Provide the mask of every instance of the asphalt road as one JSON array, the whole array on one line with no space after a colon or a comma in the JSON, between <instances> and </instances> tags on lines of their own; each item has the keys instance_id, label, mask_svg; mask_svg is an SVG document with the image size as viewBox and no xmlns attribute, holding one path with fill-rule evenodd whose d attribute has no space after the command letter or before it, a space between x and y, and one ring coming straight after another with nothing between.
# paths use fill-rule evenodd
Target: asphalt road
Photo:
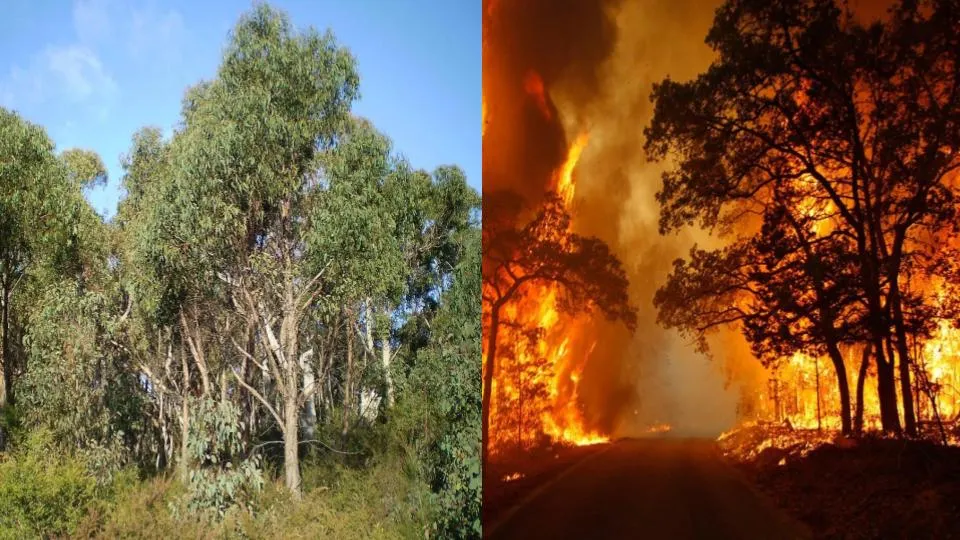
<instances>
[{"instance_id":1,"label":"asphalt road","mask_svg":"<svg viewBox=\"0 0 960 540\"><path fill-rule=\"evenodd\" d=\"M608 444L533 487L515 504L484 525L484 537L496 539L672 539L756 539L785 540L811 537L805 527L794 522L754 489L738 472L724 462L713 441L689 439L650 439L646 440L629 440Z\"/></svg>"}]
</instances>

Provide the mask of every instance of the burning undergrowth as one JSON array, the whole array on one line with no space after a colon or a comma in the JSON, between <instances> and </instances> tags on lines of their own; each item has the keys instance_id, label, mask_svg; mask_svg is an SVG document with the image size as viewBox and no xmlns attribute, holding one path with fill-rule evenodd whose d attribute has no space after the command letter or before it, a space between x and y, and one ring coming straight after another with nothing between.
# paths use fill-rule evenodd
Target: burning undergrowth
<instances>
[{"instance_id":1,"label":"burning undergrowth","mask_svg":"<svg viewBox=\"0 0 960 540\"><path fill-rule=\"evenodd\" d=\"M826 444L831 444L846 440L837 436L840 435L835 432L804 429L795 429L789 425L765 423L750 422L722 434L717 440L720 448L726 456L740 462L772 462L778 465L784 464L788 460L803 458L815 449Z\"/></svg>"},{"instance_id":2,"label":"burning undergrowth","mask_svg":"<svg viewBox=\"0 0 960 540\"><path fill-rule=\"evenodd\" d=\"M953 422L943 426L927 423L922 425L917 438L909 440L895 437L878 430L871 430L856 438L844 435L837 429L815 429L793 426L788 420L780 423L753 421L744 422L735 428L721 434L717 439L717 444L725 456L735 462L764 468L774 465L781 466L801 460L819 448L834 447L845 449L854 448L866 441L885 440L897 440L927 444L941 444L946 436L947 446L960 447L960 424Z\"/></svg>"},{"instance_id":3,"label":"burning undergrowth","mask_svg":"<svg viewBox=\"0 0 960 540\"><path fill-rule=\"evenodd\" d=\"M837 438L825 433L815 434L805 430L789 432L768 432L774 445L784 444L785 450L770 445L746 461L738 462L741 470L784 510L810 527L815 538L833 539L914 538L956 538L960 526L960 448L921 440L904 440L872 435L857 440ZM756 426L727 438L721 444L739 453L744 449L734 447L734 441L744 442L748 432L757 432ZM745 446L754 450L762 446L750 443Z\"/></svg>"},{"instance_id":4,"label":"burning undergrowth","mask_svg":"<svg viewBox=\"0 0 960 540\"><path fill-rule=\"evenodd\" d=\"M956 424L944 427L951 444L943 446L939 426L926 424L917 439L896 438L877 431L868 431L858 438L845 437L837 430L796 428L786 421L781 423L747 422L721 435L716 441L724 455L781 508L810 527L816 538L845 539L890 538L955 538L960 528L960 429Z\"/></svg>"}]
</instances>

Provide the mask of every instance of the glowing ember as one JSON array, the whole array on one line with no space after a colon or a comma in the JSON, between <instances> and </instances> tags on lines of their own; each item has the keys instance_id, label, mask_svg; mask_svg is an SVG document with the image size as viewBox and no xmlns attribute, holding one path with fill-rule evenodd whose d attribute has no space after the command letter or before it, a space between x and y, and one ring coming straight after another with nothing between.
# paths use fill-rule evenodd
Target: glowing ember
<instances>
[{"instance_id":1,"label":"glowing ember","mask_svg":"<svg viewBox=\"0 0 960 540\"><path fill-rule=\"evenodd\" d=\"M655 434L669 433L672 429L672 425L665 423L660 423L649 427L647 430L648 433Z\"/></svg>"},{"instance_id":2,"label":"glowing ember","mask_svg":"<svg viewBox=\"0 0 960 540\"><path fill-rule=\"evenodd\" d=\"M505 482L511 482L520 479L524 477L524 475L518 472L514 472L516 473L509 474L502 477L502 481Z\"/></svg>"}]
</instances>

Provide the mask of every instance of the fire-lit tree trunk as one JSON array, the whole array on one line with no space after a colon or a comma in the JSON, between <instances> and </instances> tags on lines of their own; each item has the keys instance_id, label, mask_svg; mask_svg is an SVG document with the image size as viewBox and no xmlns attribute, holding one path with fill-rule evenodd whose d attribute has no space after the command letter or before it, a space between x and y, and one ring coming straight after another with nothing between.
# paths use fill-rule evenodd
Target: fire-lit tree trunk
<instances>
[{"instance_id":1,"label":"fire-lit tree trunk","mask_svg":"<svg viewBox=\"0 0 960 540\"><path fill-rule=\"evenodd\" d=\"M873 345L877 367L878 397L880 407L881 423L883 431L901 434L894 374L893 360L887 361L883 351L883 340L876 340Z\"/></svg>"},{"instance_id":2,"label":"fire-lit tree trunk","mask_svg":"<svg viewBox=\"0 0 960 540\"><path fill-rule=\"evenodd\" d=\"M840 415L841 419L842 433L846 435L851 434L851 420L849 387L844 360L838 345L837 332L835 328L836 314L828 299L828 295L823 286L825 279L825 266L820 256L816 253L807 237L803 228L791 211L787 211L785 215L791 225L803 251L812 280L817 300L818 319L827 348L828 353L836 373L841 405ZM816 359L816 374L817 412L818 430L821 429L821 406L819 364Z\"/></svg>"},{"instance_id":3,"label":"fire-lit tree trunk","mask_svg":"<svg viewBox=\"0 0 960 540\"><path fill-rule=\"evenodd\" d=\"M862 357L858 373L856 392L856 409L854 423L854 429L857 434L861 434L863 429L864 401L864 388L866 376L868 370L871 353L871 348L869 344L864 346Z\"/></svg>"},{"instance_id":4,"label":"fire-lit tree trunk","mask_svg":"<svg viewBox=\"0 0 960 540\"><path fill-rule=\"evenodd\" d=\"M493 303L490 315L490 325L487 335L487 351L483 377L482 406L482 466L485 471L488 461L490 442L490 410L492 395L492 386L494 375L498 334L501 302Z\"/></svg>"},{"instance_id":5,"label":"fire-lit tree trunk","mask_svg":"<svg viewBox=\"0 0 960 540\"><path fill-rule=\"evenodd\" d=\"M839 349L835 343L832 342L828 344L828 353L834 367L837 377L837 381L840 400L840 407L841 429L843 434L847 435L852 432L849 387L846 370L842 355ZM819 375L818 370L817 396L818 418L818 428L819 430L820 414Z\"/></svg>"},{"instance_id":6,"label":"fire-lit tree trunk","mask_svg":"<svg viewBox=\"0 0 960 540\"><path fill-rule=\"evenodd\" d=\"M861 257L861 275L863 279L865 295L867 299L869 329L877 367L878 393L882 428L884 432L901 433L894 378L893 359L888 362L884 352L884 345L889 333L884 321L885 319L880 297L880 289L876 266L875 248L870 250L865 249L865 233L858 229L858 241Z\"/></svg>"},{"instance_id":7,"label":"fire-lit tree trunk","mask_svg":"<svg viewBox=\"0 0 960 540\"><path fill-rule=\"evenodd\" d=\"M822 431L821 401L820 388L819 357L814 357L815 367L815 376L816 398L817 424L817 430Z\"/></svg>"},{"instance_id":8,"label":"fire-lit tree trunk","mask_svg":"<svg viewBox=\"0 0 960 540\"><path fill-rule=\"evenodd\" d=\"M917 433L915 412L913 402L910 372L910 358L907 343L907 336L903 317L901 296L897 280L898 275L893 271L890 287L890 300L896 337L894 341L898 358L898 364L900 379L901 394L903 406L904 426L907 435L915 437Z\"/></svg>"}]
</instances>

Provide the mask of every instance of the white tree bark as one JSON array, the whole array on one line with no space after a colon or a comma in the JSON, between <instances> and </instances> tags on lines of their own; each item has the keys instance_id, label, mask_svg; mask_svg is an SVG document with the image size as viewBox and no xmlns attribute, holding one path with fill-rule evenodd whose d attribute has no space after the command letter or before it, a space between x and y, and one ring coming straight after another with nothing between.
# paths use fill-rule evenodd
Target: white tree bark
<instances>
[{"instance_id":1,"label":"white tree bark","mask_svg":"<svg viewBox=\"0 0 960 540\"><path fill-rule=\"evenodd\" d=\"M303 389L304 395L309 397L305 401L302 412L301 423L305 439L313 439L316 431L317 418L314 395L315 389L315 376L310 361L313 355L313 348L300 355L299 362L303 380Z\"/></svg>"}]
</instances>

